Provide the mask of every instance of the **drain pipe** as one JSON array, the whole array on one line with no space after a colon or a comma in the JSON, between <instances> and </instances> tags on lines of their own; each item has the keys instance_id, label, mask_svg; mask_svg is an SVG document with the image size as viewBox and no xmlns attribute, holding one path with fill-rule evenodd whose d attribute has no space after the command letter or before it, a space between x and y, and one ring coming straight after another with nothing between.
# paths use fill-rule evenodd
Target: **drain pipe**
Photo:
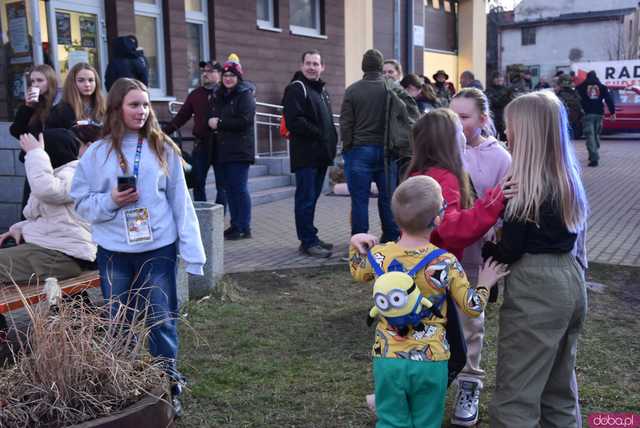
<instances>
[{"instance_id":1,"label":"drain pipe","mask_svg":"<svg viewBox=\"0 0 640 428\"><path fill-rule=\"evenodd\" d=\"M413 29L414 25L414 0L406 0L406 7L407 11L406 18L407 44L406 48L407 50L407 73L414 73L414 33Z\"/></svg>"}]
</instances>

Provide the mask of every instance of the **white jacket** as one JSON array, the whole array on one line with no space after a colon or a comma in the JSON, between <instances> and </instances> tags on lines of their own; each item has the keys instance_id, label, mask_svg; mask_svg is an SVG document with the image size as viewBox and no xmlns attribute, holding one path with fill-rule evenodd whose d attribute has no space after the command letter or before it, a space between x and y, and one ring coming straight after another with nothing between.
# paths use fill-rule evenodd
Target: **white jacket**
<instances>
[{"instance_id":1,"label":"white jacket","mask_svg":"<svg viewBox=\"0 0 640 428\"><path fill-rule=\"evenodd\" d=\"M28 202L23 211L26 220L13 225L10 230L20 230L24 241L33 244L52 250L56 250L73 257L89 261L94 261L96 256L96 245L92 242L90 224L82 219L76 214L73 200L69 195L73 177L79 161L72 161L53 170L49 156L44 149L38 148L28 152L25 157L25 169L31 192Z\"/></svg>"}]
</instances>

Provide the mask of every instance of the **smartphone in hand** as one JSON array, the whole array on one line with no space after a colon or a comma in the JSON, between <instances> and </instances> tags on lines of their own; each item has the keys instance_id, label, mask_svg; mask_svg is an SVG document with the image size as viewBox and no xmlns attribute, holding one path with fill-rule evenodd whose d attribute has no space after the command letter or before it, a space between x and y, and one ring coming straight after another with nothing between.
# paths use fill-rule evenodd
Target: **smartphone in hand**
<instances>
[{"instance_id":1,"label":"smartphone in hand","mask_svg":"<svg viewBox=\"0 0 640 428\"><path fill-rule=\"evenodd\" d=\"M134 176L118 176L117 179L117 191L122 192L131 188L135 189L136 191L136 177Z\"/></svg>"}]
</instances>

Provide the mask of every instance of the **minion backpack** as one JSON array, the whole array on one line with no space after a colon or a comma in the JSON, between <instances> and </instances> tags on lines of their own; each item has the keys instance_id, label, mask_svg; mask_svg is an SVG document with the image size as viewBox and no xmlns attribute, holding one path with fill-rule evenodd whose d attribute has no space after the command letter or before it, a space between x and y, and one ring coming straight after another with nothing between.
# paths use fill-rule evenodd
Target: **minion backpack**
<instances>
[{"instance_id":1,"label":"minion backpack","mask_svg":"<svg viewBox=\"0 0 640 428\"><path fill-rule=\"evenodd\" d=\"M456 309L450 295L448 285L445 293L435 304L422 295L415 282L415 278L418 272L447 252L441 249L436 249L427 254L421 261L407 272L402 264L394 259L388 266L388 271L385 273L369 249L367 256L376 276L373 289L374 306L370 310L368 316L367 323L370 327L376 317L384 317L389 324L397 330L400 336L406 336L411 329L421 331L425 328L422 319L434 316L442 318L441 308L446 301L448 306L446 329L446 335L450 350L450 358L448 362L448 386L452 383L466 364L466 344Z\"/></svg>"}]
</instances>

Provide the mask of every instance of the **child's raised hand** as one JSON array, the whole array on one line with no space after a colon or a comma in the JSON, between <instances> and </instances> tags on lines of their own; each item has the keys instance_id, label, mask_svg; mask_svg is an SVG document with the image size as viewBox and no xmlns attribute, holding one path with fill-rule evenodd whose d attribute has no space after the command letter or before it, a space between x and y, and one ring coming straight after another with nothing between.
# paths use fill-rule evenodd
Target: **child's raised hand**
<instances>
[{"instance_id":1,"label":"child's raised hand","mask_svg":"<svg viewBox=\"0 0 640 428\"><path fill-rule=\"evenodd\" d=\"M504 182L502 187L504 198L508 200L511 199L516 196L519 190L518 187L518 183L511 178L509 178Z\"/></svg>"},{"instance_id":2,"label":"child's raised hand","mask_svg":"<svg viewBox=\"0 0 640 428\"><path fill-rule=\"evenodd\" d=\"M356 248L360 254L366 254L371 247L377 245L378 241L377 237L369 234L364 233L360 233L352 236L349 244Z\"/></svg>"},{"instance_id":3,"label":"child's raised hand","mask_svg":"<svg viewBox=\"0 0 640 428\"><path fill-rule=\"evenodd\" d=\"M497 281L506 276L511 272L507 270L508 266L495 261L491 258L488 258L480 269L478 277L478 287L484 287L490 290L497 282Z\"/></svg>"}]
</instances>

